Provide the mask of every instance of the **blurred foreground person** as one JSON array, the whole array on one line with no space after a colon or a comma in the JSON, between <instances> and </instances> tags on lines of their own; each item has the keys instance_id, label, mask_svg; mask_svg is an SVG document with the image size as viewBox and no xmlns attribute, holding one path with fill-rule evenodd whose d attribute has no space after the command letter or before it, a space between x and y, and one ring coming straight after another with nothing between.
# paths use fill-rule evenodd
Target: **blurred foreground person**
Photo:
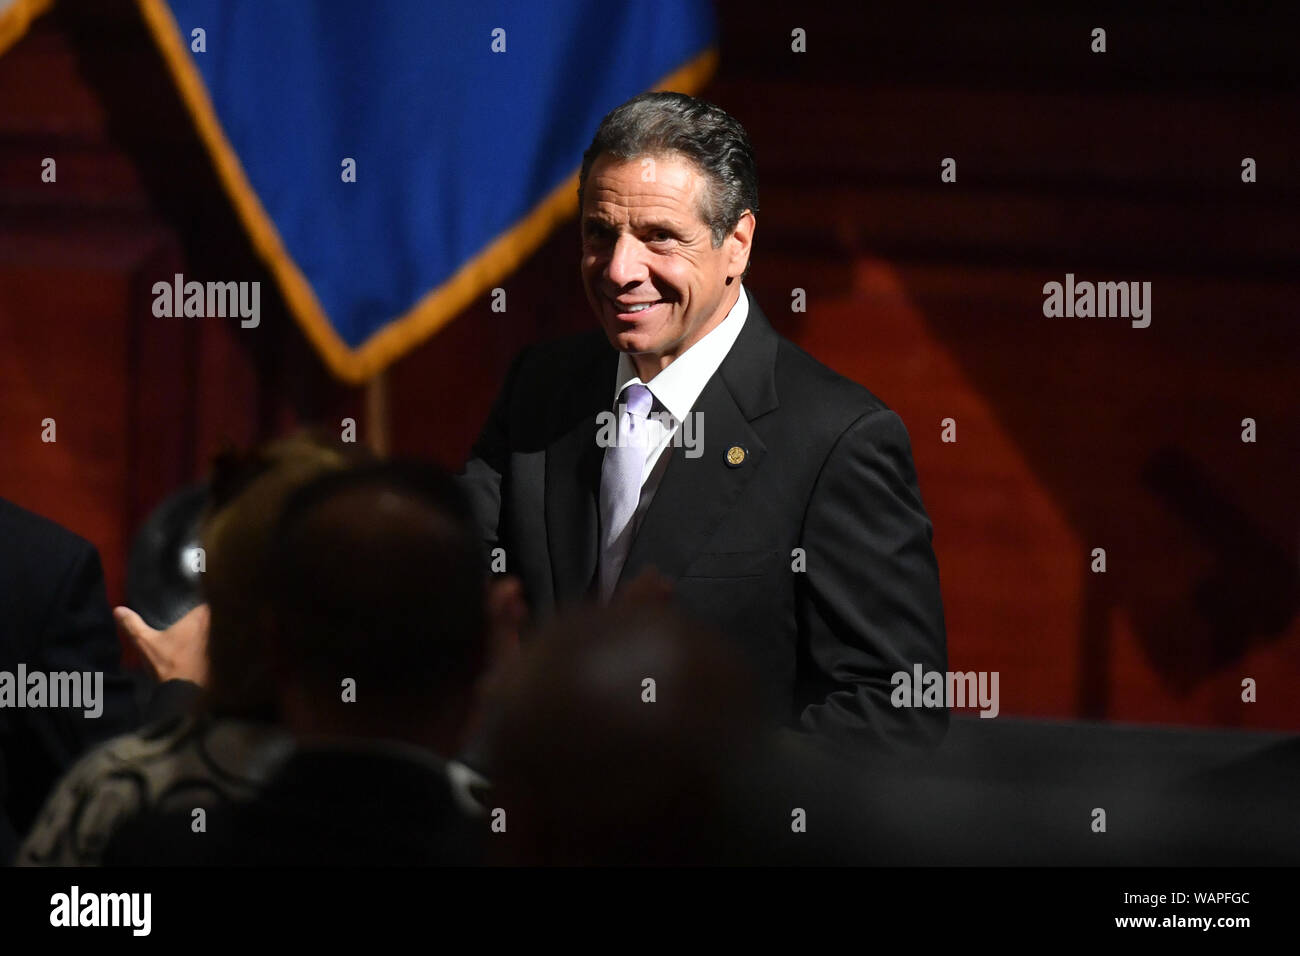
<instances>
[{"instance_id":1,"label":"blurred foreground person","mask_svg":"<svg viewBox=\"0 0 1300 956\"><path fill-rule=\"evenodd\" d=\"M277 716L295 743L255 797L211 811L200 827L189 809L143 816L120 831L104 856L108 864L409 864L470 863L478 860L485 815L467 790L472 773L447 759L465 744L491 645L487 579L477 529L460 490L450 477L426 465L382 464L326 476L296 491L284 507L268 562L270 600L255 632L264 643Z\"/></svg>"},{"instance_id":2,"label":"blurred foreground person","mask_svg":"<svg viewBox=\"0 0 1300 956\"><path fill-rule=\"evenodd\" d=\"M120 648L109 611L99 555L92 544L54 523L0 498L0 866L9 862L59 776L93 744L137 727L141 718L130 681L121 668ZM75 677L79 700L57 707L48 698L57 673ZM29 703L33 674L46 683L37 707Z\"/></svg>"},{"instance_id":3,"label":"blurred foreground person","mask_svg":"<svg viewBox=\"0 0 1300 956\"><path fill-rule=\"evenodd\" d=\"M519 667L501 683L499 709L489 725L486 749L493 781L493 861L514 864L682 864L748 861L746 822L736 807L735 788L757 754L760 700L742 655L728 643L664 604L654 581L632 583L628 594L607 607L578 609L556 617L527 646Z\"/></svg>"},{"instance_id":4,"label":"blurred foreground person","mask_svg":"<svg viewBox=\"0 0 1300 956\"><path fill-rule=\"evenodd\" d=\"M201 581L206 601L166 631L151 631L136 619L128 622L149 637L134 636L160 678L188 678L208 683L196 714L175 717L110 741L78 762L51 794L16 860L26 865L92 865L98 863L107 840L123 822L142 810L160 806L209 807L251 792L282 735L274 727L275 710L265 655L254 629L267 595L266 555L285 496L314 477L346 467L359 455L348 447L304 434L273 442L247 456L224 455L214 466L211 500L203 523L202 539L207 567ZM136 615L118 608L119 619Z\"/></svg>"}]
</instances>

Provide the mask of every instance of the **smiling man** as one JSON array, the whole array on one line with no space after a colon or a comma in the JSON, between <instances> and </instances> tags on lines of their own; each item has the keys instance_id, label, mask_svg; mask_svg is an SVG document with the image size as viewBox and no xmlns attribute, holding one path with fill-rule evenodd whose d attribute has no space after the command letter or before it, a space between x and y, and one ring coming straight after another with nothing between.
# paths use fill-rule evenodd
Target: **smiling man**
<instances>
[{"instance_id":1,"label":"smiling man","mask_svg":"<svg viewBox=\"0 0 1300 956\"><path fill-rule=\"evenodd\" d=\"M608 601L621 586L652 568L670 584L675 602L738 641L776 721L853 744L933 744L947 729L947 710L891 707L892 674L946 669L945 634L931 524L921 501L906 430L897 415L863 387L831 371L775 332L744 285L758 221L757 172L752 148L742 125L718 107L680 93L638 95L605 117L584 157L580 178L581 274L600 331L525 349L516 359L462 476L490 550L502 549L508 571L519 576L535 616L585 597Z\"/></svg>"}]
</instances>

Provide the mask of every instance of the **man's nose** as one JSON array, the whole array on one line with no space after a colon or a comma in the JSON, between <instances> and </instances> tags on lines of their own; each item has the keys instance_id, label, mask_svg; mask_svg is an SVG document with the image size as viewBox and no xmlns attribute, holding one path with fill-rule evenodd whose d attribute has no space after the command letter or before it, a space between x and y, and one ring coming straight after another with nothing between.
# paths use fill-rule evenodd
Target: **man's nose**
<instances>
[{"instance_id":1,"label":"man's nose","mask_svg":"<svg viewBox=\"0 0 1300 956\"><path fill-rule=\"evenodd\" d=\"M648 274L644 258L644 246L632 236L622 235L616 242L606 272L611 282L619 288L644 281Z\"/></svg>"}]
</instances>

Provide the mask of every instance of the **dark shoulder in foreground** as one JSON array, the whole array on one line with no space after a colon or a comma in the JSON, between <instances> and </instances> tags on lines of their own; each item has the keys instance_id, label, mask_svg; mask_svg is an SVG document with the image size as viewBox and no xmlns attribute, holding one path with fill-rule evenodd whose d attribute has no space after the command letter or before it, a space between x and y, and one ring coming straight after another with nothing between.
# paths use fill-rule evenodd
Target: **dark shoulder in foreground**
<instances>
[{"instance_id":1,"label":"dark shoulder in foreground","mask_svg":"<svg viewBox=\"0 0 1300 956\"><path fill-rule=\"evenodd\" d=\"M65 562L94 546L90 542L53 521L21 507L0 497L0 560L13 560L14 556L20 557L23 565Z\"/></svg>"}]
</instances>

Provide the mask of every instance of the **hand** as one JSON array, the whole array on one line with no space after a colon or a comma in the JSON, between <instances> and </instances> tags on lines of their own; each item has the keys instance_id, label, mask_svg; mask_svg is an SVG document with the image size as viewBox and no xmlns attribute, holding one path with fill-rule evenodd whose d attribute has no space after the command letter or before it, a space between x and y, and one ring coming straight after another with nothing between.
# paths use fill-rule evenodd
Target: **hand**
<instances>
[{"instance_id":1,"label":"hand","mask_svg":"<svg viewBox=\"0 0 1300 956\"><path fill-rule=\"evenodd\" d=\"M205 684L207 676L207 650L209 619L209 606L201 603L166 630L157 630L148 626L138 614L126 607L114 608L114 617L119 629L141 652L159 681L174 679L185 679L201 685Z\"/></svg>"}]
</instances>

